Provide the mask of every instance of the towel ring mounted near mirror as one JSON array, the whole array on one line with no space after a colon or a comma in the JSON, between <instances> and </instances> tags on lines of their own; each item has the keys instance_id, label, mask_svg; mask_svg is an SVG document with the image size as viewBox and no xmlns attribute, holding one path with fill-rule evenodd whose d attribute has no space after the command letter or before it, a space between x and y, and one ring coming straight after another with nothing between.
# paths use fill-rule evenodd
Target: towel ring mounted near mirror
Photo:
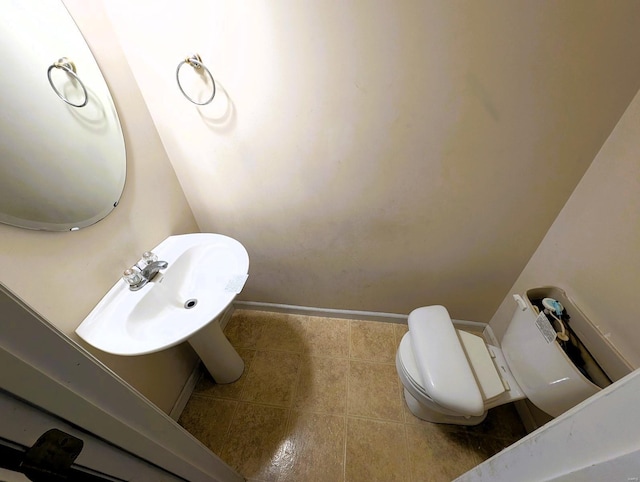
<instances>
[{"instance_id":1,"label":"towel ring mounted near mirror","mask_svg":"<svg viewBox=\"0 0 640 482\"><path fill-rule=\"evenodd\" d=\"M47 75L49 83L58 97L71 106L78 108L84 107L88 101L88 95L86 87L77 74L75 65L70 59L63 57L57 61L50 65L47 71ZM72 102L68 99L57 89L52 80L51 73L54 68L63 70L64 71L78 82L82 88L84 96L84 100L82 103L76 104Z\"/></svg>"},{"instance_id":2,"label":"towel ring mounted near mirror","mask_svg":"<svg viewBox=\"0 0 640 482\"><path fill-rule=\"evenodd\" d=\"M215 81L210 71L203 63L199 54L194 54L179 63L176 72L176 78L178 86L185 98L194 104L201 106L209 104L214 99L216 92ZM209 98L203 102L198 102L188 95L183 88L180 81L180 69L185 64L189 65L202 75L204 72L210 78L212 86L212 92Z\"/></svg>"}]
</instances>

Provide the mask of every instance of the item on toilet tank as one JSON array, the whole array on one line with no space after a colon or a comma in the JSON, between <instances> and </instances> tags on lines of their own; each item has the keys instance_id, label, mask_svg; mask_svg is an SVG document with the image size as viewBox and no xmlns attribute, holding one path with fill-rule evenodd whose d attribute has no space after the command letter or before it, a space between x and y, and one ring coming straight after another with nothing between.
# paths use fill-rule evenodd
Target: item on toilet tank
<instances>
[{"instance_id":1,"label":"item on toilet tank","mask_svg":"<svg viewBox=\"0 0 640 482\"><path fill-rule=\"evenodd\" d=\"M526 398L551 416L557 416L631 371L630 366L595 328L559 288L547 287L527 291L526 296L514 296L518 304L500 347L495 343L487 343L479 334L466 332L459 322L452 321L446 309L440 305L415 309L409 316L409 330L402 340L396 356L397 370L404 387L405 399L411 412L418 417L433 422L472 425L483 422L488 409L509 402ZM562 331L556 338L556 331L542 311L546 310L563 323ZM598 353L602 361L602 368L591 353ZM571 317L571 328L564 328L564 323ZM474 325L484 327L485 332L490 332L490 327L480 324ZM581 342L582 335L587 338L586 343ZM566 340L557 340L561 333Z\"/></svg>"},{"instance_id":2,"label":"item on toilet tank","mask_svg":"<svg viewBox=\"0 0 640 482\"><path fill-rule=\"evenodd\" d=\"M544 319L548 322L555 334L554 336L558 338L562 343L569 341L569 335L568 335L565 327L565 323L562 318L564 314L564 308L562 304L555 299L546 297L542 301L543 313L549 316L554 321L553 323L558 326L553 326L550 320L549 321L545 315ZM568 321L568 315L565 320ZM537 310L540 309L536 306Z\"/></svg>"},{"instance_id":3,"label":"item on toilet tank","mask_svg":"<svg viewBox=\"0 0 640 482\"><path fill-rule=\"evenodd\" d=\"M562 316L564 309L563 305L556 300L548 297L542 300L542 303L545 308L549 310L554 312L558 317Z\"/></svg>"}]
</instances>

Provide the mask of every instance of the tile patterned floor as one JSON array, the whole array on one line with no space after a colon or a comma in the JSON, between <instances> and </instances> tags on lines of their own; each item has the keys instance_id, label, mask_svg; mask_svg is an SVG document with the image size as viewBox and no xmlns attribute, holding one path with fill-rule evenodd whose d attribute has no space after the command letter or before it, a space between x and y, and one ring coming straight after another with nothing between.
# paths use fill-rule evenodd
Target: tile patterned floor
<instances>
[{"instance_id":1,"label":"tile patterned floor","mask_svg":"<svg viewBox=\"0 0 640 482\"><path fill-rule=\"evenodd\" d=\"M430 424L415 418L406 408L395 366L395 350L407 329L406 325L237 310L224 331L245 362L245 371L237 382L227 385L216 385L207 373L200 381L178 422L250 481L265 482L450 481L526 434L512 405L492 409L485 422L475 427Z\"/></svg>"}]
</instances>

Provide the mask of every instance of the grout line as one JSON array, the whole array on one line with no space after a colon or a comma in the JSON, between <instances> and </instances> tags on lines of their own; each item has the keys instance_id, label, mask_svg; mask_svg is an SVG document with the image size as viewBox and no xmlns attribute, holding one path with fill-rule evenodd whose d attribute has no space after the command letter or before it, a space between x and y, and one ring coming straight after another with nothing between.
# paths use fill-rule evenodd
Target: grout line
<instances>
[{"instance_id":1,"label":"grout line","mask_svg":"<svg viewBox=\"0 0 640 482\"><path fill-rule=\"evenodd\" d=\"M293 407L295 403L296 396L299 390L299 387L301 380L303 364L301 360L297 367L297 371L294 383L292 389L291 394L290 409L293 409Z\"/></svg>"},{"instance_id":2,"label":"grout line","mask_svg":"<svg viewBox=\"0 0 640 482\"><path fill-rule=\"evenodd\" d=\"M403 423L404 438L405 444L405 455L407 459L409 468L409 478L410 482L420 482L414 480L414 466L415 462L411 456L410 457L409 446L408 431L407 424ZM404 414L403 417L404 419Z\"/></svg>"},{"instance_id":3,"label":"grout line","mask_svg":"<svg viewBox=\"0 0 640 482\"><path fill-rule=\"evenodd\" d=\"M346 482L347 478L347 454L348 432L348 418L346 414L343 416L344 420L344 438L343 461L343 481Z\"/></svg>"},{"instance_id":4,"label":"grout line","mask_svg":"<svg viewBox=\"0 0 640 482\"><path fill-rule=\"evenodd\" d=\"M362 358L360 358L354 357L349 360L354 361L360 363L366 363L382 365L388 365L395 366L395 361L383 361L374 359Z\"/></svg>"},{"instance_id":5,"label":"grout line","mask_svg":"<svg viewBox=\"0 0 640 482\"><path fill-rule=\"evenodd\" d=\"M235 401L244 404L251 405L255 405L267 408L272 408L284 410L288 410L287 411L291 409L291 407L280 405L272 404L264 402L260 402L247 400L242 400L238 399L238 400L223 399L223 400L228 401Z\"/></svg>"},{"instance_id":6,"label":"grout line","mask_svg":"<svg viewBox=\"0 0 640 482\"><path fill-rule=\"evenodd\" d=\"M228 442L230 433L231 433L231 428L235 419L237 413L239 408L239 401L235 401L235 406L227 428L223 437L223 439L219 451L221 453L216 455L220 456L224 451L225 447Z\"/></svg>"},{"instance_id":7,"label":"grout line","mask_svg":"<svg viewBox=\"0 0 640 482\"><path fill-rule=\"evenodd\" d=\"M349 414L351 415L346 415L350 418L369 421L388 423L399 424L404 425L405 423L403 419L401 420L396 420L381 418L374 417L370 416L362 415Z\"/></svg>"},{"instance_id":8,"label":"grout line","mask_svg":"<svg viewBox=\"0 0 640 482\"><path fill-rule=\"evenodd\" d=\"M288 411L286 420L285 425L285 434L289 433L291 429L291 423L293 415L293 411L291 407L290 407L286 410ZM278 473L276 478L276 482L280 482L282 475L282 466L283 465L279 464L278 469ZM271 460L273 461L273 457ZM292 402L293 404L293 399Z\"/></svg>"},{"instance_id":9,"label":"grout line","mask_svg":"<svg viewBox=\"0 0 640 482\"><path fill-rule=\"evenodd\" d=\"M346 482L347 478L347 447L349 438L348 435L349 422L348 424L349 410L350 379L351 369L351 362L352 348L351 350L352 342L352 325L351 321L348 321L348 349L347 351L348 359L347 363L345 403L345 438L343 458L343 480Z\"/></svg>"},{"instance_id":10,"label":"grout line","mask_svg":"<svg viewBox=\"0 0 640 482\"><path fill-rule=\"evenodd\" d=\"M345 405L345 411L348 416L350 386L351 363L352 357L352 324L349 320L348 331L348 348L347 352L348 356L347 377L347 384L345 398L346 396Z\"/></svg>"}]
</instances>

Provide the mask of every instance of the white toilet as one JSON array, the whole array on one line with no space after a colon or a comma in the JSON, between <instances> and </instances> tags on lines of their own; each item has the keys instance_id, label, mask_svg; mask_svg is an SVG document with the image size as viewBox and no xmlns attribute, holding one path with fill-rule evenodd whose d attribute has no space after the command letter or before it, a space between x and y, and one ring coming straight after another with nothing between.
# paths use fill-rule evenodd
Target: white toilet
<instances>
[{"instance_id":1,"label":"white toilet","mask_svg":"<svg viewBox=\"0 0 640 482\"><path fill-rule=\"evenodd\" d=\"M486 342L482 336L457 329L444 306L429 306L416 309L408 317L409 330L402 339L396 357L396 367L404 388L405 399L409 409L415 416L431 422L466 425L476 425L484 420L488 409L506 403L526 398L543 411L555 417L592 395L611 382L595 362L590 359L588 372L594 372L595 376L577 368L556 340L556 332L544 314L538 314L529 301L515 294L518 307L503 338L501 347Z\"/></svg>"}]
</instances>

